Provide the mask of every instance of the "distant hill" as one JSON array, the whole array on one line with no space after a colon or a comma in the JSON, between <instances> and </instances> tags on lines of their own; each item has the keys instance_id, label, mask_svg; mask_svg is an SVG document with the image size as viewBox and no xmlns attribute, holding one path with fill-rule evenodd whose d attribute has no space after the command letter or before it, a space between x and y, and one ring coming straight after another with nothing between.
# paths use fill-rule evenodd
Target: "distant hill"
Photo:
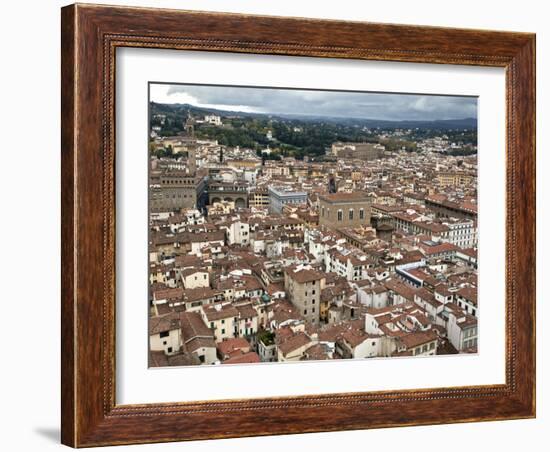
<instances>
[{"instance_id":1,"label":"distant hill","mask_svg":"<svg viewBox=\"0 0 550 452\"><path fill-rule=\"evenodd\" d=\"M151 112L163 114L169 113L181 115L182 114L187 114L187 111L196 116L203 116L209 114L215 114L222 117L237 116L245 118L271 118L283 120L294 120L306 122L316 122L335 123L351 125L356 125L371 128L414 128L443 129L468 129L473 130L477 129L477 118L470 118L439 120L389 120L375 119L334 117L298 114L281 114L255 113L207 108L198 107L188 104L162 104L151 102Z\"/></svg>"},{"instance_id":2,"label":"distant hill","mask_svg":"<svg viewBox=\"0 0 550 452\"><path fill-rule=\"evenodd\" d=\"M396 121L374 120L364 120L368 127L383 127L394 126L398 128L454 128L477 129L477 119L473 118L464 118L462 119L434 120L408 120Z\"/></svg>"}]
</instances>

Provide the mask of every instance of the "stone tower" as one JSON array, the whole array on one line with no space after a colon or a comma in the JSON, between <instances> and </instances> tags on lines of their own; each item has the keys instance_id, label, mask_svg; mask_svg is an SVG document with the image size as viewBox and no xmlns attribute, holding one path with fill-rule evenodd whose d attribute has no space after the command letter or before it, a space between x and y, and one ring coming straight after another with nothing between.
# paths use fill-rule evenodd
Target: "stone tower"
<instances>
[{"instance_id":1,"label":"stone tower","mask_svg":"<svg viewBox=\"0 0 550 452\"><path fill-rule=\"evenodd\" d=\"M194 137L194 120L189 110L188 109L188 113L187 118L185 124L185 131L187 136L190 137Z\"/></svg>"},{"instance_id":2,"label":"stone tower","mask_svg":"<svg viewBox=\"0 0 550 452\"><path fill-rule=\"evenodd\" d=\"M196 147L192 145L188 147L187 155L188 155L187 161L188 171L188 173L194 175L196 172Z\"/></svg>"}]
</instances>

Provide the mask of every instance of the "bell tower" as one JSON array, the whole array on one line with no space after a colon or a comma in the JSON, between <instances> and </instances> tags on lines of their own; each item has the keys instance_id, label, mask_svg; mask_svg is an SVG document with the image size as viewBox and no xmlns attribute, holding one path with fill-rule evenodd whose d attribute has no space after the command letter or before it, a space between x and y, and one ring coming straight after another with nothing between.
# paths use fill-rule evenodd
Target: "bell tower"
<instances>
[{"instance_id":1,"label":"bell tower","mask_svg":"<svg viewBox=\"0 0 550 452\"><path fill-rule=\"evenodd\" d=\"M189 174L194 175L196 174L197 167L196 162L196 147L191 145L188 149L188 154L187 165Z\"/></svg>"},{"instance_id":2,"label":"bell tower","mask_svg":"<svg viewBox=\"0 0 550 452\"><path fill-rule=\"evenodd\" d=\"M185 124L185 131L187 136L190 137L194 137L194 120L189 110L188 109L188 113L187 118Z\"/></svg>"}]
</instances>

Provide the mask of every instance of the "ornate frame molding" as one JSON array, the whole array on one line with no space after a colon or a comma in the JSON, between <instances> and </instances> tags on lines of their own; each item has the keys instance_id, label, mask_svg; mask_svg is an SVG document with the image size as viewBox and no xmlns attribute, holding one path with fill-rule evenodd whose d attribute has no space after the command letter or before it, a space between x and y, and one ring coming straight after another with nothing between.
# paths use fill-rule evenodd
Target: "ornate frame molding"
<instances>
[{"instance_id":1,"label":"ornate frame molding","mask_svg":"<svg viewBox=\"0 0 550 452\"><path fill-rule=\"evenodd\" d=\"M284 18L83 5L72 5L62 9L62 274L62 443L77 447L86 446L230 437L534 417L535 413L535 115L535 36L528 34ZM506 384L500 385L255 399L120 406L115 403L115 125L115 68L117 47L136 47L382 60L395 61L506 67L507 138L506 271ZM253 421L260 416L273 420L268 428ZM518 346L527 352L518 355ZM99 247L97 237L103 237Z\"/></svg>"}]
</instances>

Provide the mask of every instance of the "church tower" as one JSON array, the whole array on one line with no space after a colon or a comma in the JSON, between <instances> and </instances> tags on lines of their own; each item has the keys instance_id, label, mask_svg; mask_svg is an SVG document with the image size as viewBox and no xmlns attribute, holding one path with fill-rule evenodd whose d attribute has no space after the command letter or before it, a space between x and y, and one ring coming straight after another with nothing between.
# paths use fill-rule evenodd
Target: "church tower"
<instances>
[{"instance_id":1,"label":"church tower","mask_svg":"<svg viewBox=\"0 0 550 452\"><path fill-rule=\"evenodd\" d=\"M188 109L188 113L187 118L185 124L185 131L187 136L193 138L194 136L194 120L189 110Z\"/></svg>"}]
</instances>

